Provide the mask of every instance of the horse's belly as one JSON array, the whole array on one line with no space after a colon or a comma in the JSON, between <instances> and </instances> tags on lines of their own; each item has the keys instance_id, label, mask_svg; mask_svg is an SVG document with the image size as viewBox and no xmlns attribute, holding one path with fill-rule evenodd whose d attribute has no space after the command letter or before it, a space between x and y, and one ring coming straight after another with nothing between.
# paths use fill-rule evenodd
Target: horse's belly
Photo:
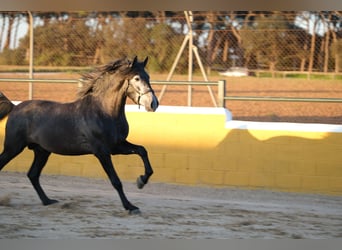
<instances>
[{"instance_id":1,"label":"horse's belly","mask_svg":"<svg viewBox=\"0 0 342 250\"><path fill-rule=\"evenodd\" d=\"M56 154L67 155L81 155L88 154L92 153L90 145L87 143L71 143L67 142L59 143L44 143L44 142L39 145L48 151Z\"/></svg>"},{"instance_id":2,"label":"horse's belly","mask_svg":"<svg viewBox=\"0 0 342 250\"><path fill-rule=\"evenodd\" d=\"M47 121L43 124L35 124L34 128L30 132L30 143L38 144L43 148L50 152L63 155L72 155L95 154L98 152L103 152L110 153L113 147L126 139L128 132L127 126L99 127L89 128L91 127L82 125L76 126L72 119L62 121L55 118L55 122Z\"/></svg>"},{"instance_id":3,"label":"horse's belly","mask_svg":"<svg viewBox=\"0 0 342 250\"><path fill-rule=\"evenodd\" d=\"M78 155L87 154L91 153L91 146L89 142L80 134L70 129L63 131L53 128L48 131L40 131L40 133L34 133L29 140L32 143L40 145L41 147L50 152L63 155Z\"/></svg>"}]
</instances>

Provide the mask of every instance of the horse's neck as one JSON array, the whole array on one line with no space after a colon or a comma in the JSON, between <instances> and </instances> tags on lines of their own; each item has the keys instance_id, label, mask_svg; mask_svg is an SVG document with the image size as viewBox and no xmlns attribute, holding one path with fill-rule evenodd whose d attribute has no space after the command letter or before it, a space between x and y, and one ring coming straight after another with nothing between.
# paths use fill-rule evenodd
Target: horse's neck
<instances>
[{"instance_id":1,"label":"horse's neck","mask_svg":"<svg viewBox=\"0 0 342 250\"><path fill-rule=\"evenodd\" d=\"M112 110L114 111L113 114L113 115L122 116L120 117L125 117L125 106L127 97L124 95L122 98L122 99L119 105L118 104L118 109L116 110Z\"/></svg>"},{"instance_id":2,"label":"horse's neck","mask_svg":"<svg viewBox=\"0 0 342 250\"><path fill-rule=\"evenodd\" d=\"M120 89L116 94L110 93L106 93L107 96L105 96L99 100L101 103L102 108L105 113L113 117L123 116L125 115L124 110L125 112L125 105L127 97L126 96Z\"/></svg>"},{"instance_id":3,"label":"horse's neck","mask_svg":"<svg viewBox=\"0 0 342 250\"><path fill-rule=\"evenodd\" d=\"M126 93L125 80L120 75L116 74L110 76L108 73L96 80L97 81L92 91L91 96L99 105L99 107L103 113L114 118L120 116L124 115L124 108L127 98Z\"/></svg>"}]
</instances>

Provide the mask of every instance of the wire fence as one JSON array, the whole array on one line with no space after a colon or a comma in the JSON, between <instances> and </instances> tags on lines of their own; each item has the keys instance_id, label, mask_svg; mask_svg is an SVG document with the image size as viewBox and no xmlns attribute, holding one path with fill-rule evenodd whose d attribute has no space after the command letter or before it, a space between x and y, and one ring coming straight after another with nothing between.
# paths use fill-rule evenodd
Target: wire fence
<instances>
[{"instance_id":1,"label":"wire fence","mask_svg":"<svg viewBox=\"0 0 342 250\"><path fill-rule=\"evenodd\" d=\"M192 45L196 47L206 72L209 75L232 68L246 68L250 74L266 72L275 77L277 72L332 73L340 74L342 70L342 12L336 11L314 12L264 12L250 11L192 12L191 23L187 22L184 12L161 12L33 12L33 64L35 68L46 67L50 70L68 67L87 67L105 63L113 59L136 55L142 58L149 56L149 72L154 73L165 73L169 71L179 51L185 36L191 31ZM0 70L26 70L29 64L30 46L30 21L28 12L0 12ZM185 52L178 61L176 73L183 74L187 72L189 59ZM193 71L200 71L198 65L194 62Z\"/></svg>"}]
</instances>

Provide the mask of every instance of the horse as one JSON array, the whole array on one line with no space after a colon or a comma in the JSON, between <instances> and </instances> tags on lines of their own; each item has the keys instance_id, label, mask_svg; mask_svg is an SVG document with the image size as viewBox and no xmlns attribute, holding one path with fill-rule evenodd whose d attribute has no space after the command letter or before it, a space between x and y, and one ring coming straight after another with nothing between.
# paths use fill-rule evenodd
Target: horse
<instances>
[{"instance_id":1,"label":"horse","mask_svg":"<svg viewBox=\"0 0 342 250\"><path fill-rule=\"evenodd\" d=\"M26 100L15 106L2 92L0 96L0 119L8 117L6 125L3 151L0 155L0 172L6 164L20 153L27 147L34 152L34 158L27 175L43 205L50 205L59 201L48 198L40 184L39 178L43 169L46 164L51 153L63 155L81 155L92 154L98 159L114 188L118 193L124 208L131 214L141 213L139 208L130 203L123 190L123 186L116 172L110 155L124 154L122 155L136 154L140 156L144 164L145 173L137 178L137 185L139 189L143 188L153 173L147 151L143 146L130 143L126 139L129 132L129 127L124 108L128 96L134 103L145 107L146 111L153 112L158 108L159 102L150 84L150 79L145 67L148 61L148 57L143 61L139 61L135 56L132 62L126 58L113 61L105 65L97 67L91 72L82 75L82 85L79 90L75 102L62 103L45 100Z\"/></svg>"}]
</instances>

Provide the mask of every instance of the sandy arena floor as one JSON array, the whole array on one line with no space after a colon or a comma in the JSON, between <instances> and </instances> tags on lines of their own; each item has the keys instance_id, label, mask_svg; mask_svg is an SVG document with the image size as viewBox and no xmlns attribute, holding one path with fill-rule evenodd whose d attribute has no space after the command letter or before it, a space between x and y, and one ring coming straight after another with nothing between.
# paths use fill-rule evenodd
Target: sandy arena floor
<instances>
[{"instance_id":1,"label":"sandy arena floor","mask_svg":"<svg viewBox=\"0 0 342 250\"><path fill-rule=\"evenodd\" d=\"M213 188L180 186L167 184L153 183L153 179L143 190L138 190L134 183L125 182L124 187L131 202L140 207L142 214L131 216L122 208L119 198L108 180L73 177L43 175L41 179L42 184L50 198L56 198L61 202L50 206L42 206L38 197L25 174L1 171L0 176L0 238L158 238L272 238L296 238L325 239L342 237L342 197L274 192L263 190L245 190L230 188L217 189ZM246 120L333 123L342 124L342 104L333 103L227 102L226 106L231 110L234 119ZM342 83L336 80L332 81L277 79L236 78L227 80L227 95L236 95L308 97L325 97L342 98ZM36 84L34 90L34 99L46 99L64 102L75 100L77 84ZM0 90L12 100L27 100L28 83L0 83ZM161 105L186 105L187 87L169 87ZM212 106L206 87L194 88L193 106ZM79 75L63 75L57 74L37 76L36 78L75 78ZM154 80L161 80L165 76L153 76ZM155 86L157 96L162 86ZM1 77L19 77L11 75Z\"/></svg>"},{"instance_id":2,"label":"sandy arena floor","mask_svg":"<svg viewBox=\"0 0 342 250\"><path fill-rule=\"evenodd\" d=\"M59 203L49 206L43 206L25 174L1 171L0 176L0 238L7 238L146 238L212 238L216 239L221 238L294 238L325 239L342 237L342 197L275 192L262 190L245 190L230 188L223 188L191 187L157 183L153 183L153 179L143 190L138 190L134 183L124 182L126 193L131 202L140 207L142 213L138 215L129 215L122 207L117 194L111 186L108 180L100 179L89 179L77 177L42 175L41 180L42 184L50 198L59 199Z\"/></svg>"}]
</instances>

